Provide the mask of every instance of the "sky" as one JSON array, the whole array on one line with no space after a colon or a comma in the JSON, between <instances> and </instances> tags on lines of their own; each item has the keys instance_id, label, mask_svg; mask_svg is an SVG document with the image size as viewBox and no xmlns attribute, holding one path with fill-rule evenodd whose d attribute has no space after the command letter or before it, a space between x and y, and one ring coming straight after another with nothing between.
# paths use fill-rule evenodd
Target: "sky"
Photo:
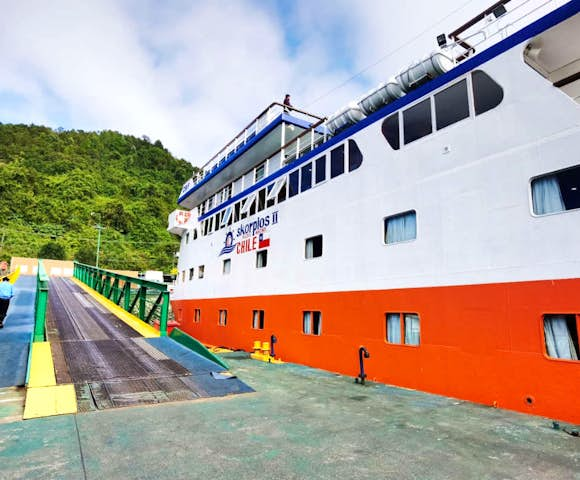
<instances>
[{"instance_id":1,"label":"sky","mask_svg":"<svg viewBox=\"0 0 580 480\"><path fill-rule=\"evenodd\" d=\"M395 74L406 65L435 49L437 34L448 33L490 5L494 0L387 1L383 0L0 0L0 122L33 124L89 131L111 130L159 141L175 155L199 167L205 163L272 101L282 101L285 93L291 93L294 106L325 117Z\"/></svg>"}]
</instances>

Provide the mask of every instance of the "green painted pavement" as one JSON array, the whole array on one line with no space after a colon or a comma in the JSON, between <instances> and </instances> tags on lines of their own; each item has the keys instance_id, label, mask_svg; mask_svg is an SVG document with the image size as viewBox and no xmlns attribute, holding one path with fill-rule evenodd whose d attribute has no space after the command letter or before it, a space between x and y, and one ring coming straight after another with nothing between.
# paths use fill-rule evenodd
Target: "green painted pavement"
<instances>
[{"instance_id":1,"label":"green painted pavement","mask_svg":"<svg viewBox=\"0 0 580 480\"><path fill-rule=\"evenodd\" d=\"M256 393L224 398L112 410L0 425L0 478L87 479L301 479L519 479L580 479L580 439L552 429L550 420L480 406L447 398L374 384L365 386L355 385L353 379L290 364L273 365L246 359L228 357L232 372L256 389ZM75 418L81 442L76 439Z\"/></svg>"}]
</instances>

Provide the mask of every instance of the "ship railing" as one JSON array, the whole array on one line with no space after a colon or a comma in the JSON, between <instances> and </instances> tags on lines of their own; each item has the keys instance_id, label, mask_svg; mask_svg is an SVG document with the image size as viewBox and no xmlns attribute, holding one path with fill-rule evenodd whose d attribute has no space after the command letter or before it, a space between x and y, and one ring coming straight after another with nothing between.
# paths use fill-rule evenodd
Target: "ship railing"
<instances>
[{"instance_id":1,"label":"ship railing","mask_svg":"<svg viewBox=\"0 0 580 480\"><path fill-rule=\"evenodd\" d=\"M273 102L259 114L247 125L229 142L204 165L201 168L201 172L191 178L186 184L188 189L194 186L215 170L249 142L283 112L290 113L296 118L307 121L310 124L314 123L320 124L321 117L297 108L277 102Z\"/></svg>"},{"instance_id":2,"label":"ship railing","mask_svg":"<svg viewBox=\"0 0 580 480\"><path fill-rule=\"evenodd\" d=\"M111 302L146 323L153 325L158 323L160 336L166 336L169 313L169 291L166 284L133 277L102 269L89 265L82 264L74 261L73 277L97 292Z\"/></svg>"},{"instance_id":3,"label":"ship railing","mask_svg":"<svg viewBox=\"0 0 580 480\"><path fill-rule=\"evenodd\" d=\"M558 0L524 0L512 3L511 0L500 0L452 32L448 36L453 42L443 47L455 62L459 63L477 52L484 50L497 43L511 34L558 7L565 2ZM507 11L505 5L509 3L514 6Z\"/></svg>"},{"instance_id":4,"label":"ship railing","mask_svg":"<svg viewBox=\"0 0 580 480\"><path fill-rule=\"evenodd\" d=\"M324 125L327 119L325 116L295 138L285 144L278 150L271 155L270 158L274 158L279 155L281 158L281 164L287 164L294 161L313 150L326 141L330 136L325 125Z\"/></svg>"}]
</instances>

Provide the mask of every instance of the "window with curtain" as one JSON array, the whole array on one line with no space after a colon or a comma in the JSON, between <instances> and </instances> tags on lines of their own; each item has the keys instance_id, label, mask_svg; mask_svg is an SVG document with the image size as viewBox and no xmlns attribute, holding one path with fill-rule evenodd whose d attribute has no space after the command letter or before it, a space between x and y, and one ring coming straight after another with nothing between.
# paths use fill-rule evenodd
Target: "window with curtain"
<instances>
[{"instance_id":1,"label":"window with curtain","mask_svg":"<svg viewBox=\"0 0 580 480\"><path fill-rule=\"evenodd\" d=\"M397 243L416 239L416 212L415 210L387 217L384 220L384 241L386 244Z\"/></svg>"},{"instance_id":2,"label":"window with curtain","mask_svg":"<svg viewBox=\"0 0 580 480\"><path fill-rule=\"evenodd\" d=\"M199 267L198 265L198 278L204 278L204 269L205 269L204 265L200 265Z\"/></svg>"},{"instance_id":3,"label":"window with curtain","mask_svg":"<svg viewBox=\"0 0 580 480\"><path fill-rule=\"evenodd\" d=\"M304 312L303 313L303 333L307 334L311 334L311 313L310 311L306 311Z\"/></svg>"},{"instance_id":4,"label":"window with curtain","mask_svg":"<svg viewBox=\"0 0 580 480\"><path fill-rule=\"evenodd\" d=\"M264 328L264 310L253 310L252 323L252 328L254 329L258 329L263 330Z\"/></svg>"},{"instance_id":5,"label":"window with curtain","mask_svg":"<svg viewBox=\"0 0 580 480\"><path fill-rule=\"evenodd\" d=\"M537 215L542 215L576 209L580 208L580 165L560 171L552 173L536 178L531 182L531 186L533 213Z\"/></svg>"},{"instance_id":6,"label":"window with curtain","mask_svg":"<svg viewBox=\"0 0 580 480\"><path fill-rule=\"evenodd\" d=\"M194 312L194 323L200 323L201 317L201 310L199 309L195 309Z\"/></svg>"},{"instance_id":7,"label":"window with curtain","mask_svg":"<svg viewBox=\"0 0 580 480\"><path fill-rule=\"evenodd\" d=\"M313 237L307 238L305 242L305 258L309 259L323 256L322 255L323 237L322 235L318 235Z\"/></svg>"},{"instance_id":8,"label":"window with curtain","mask_svg":"<svg viewBox=\"0 0 580 480\"><path fill-rule=\"evenodd\" d=\"M415 313L408 313L393 312L385 314L386 324L386 339L388 343L397 344L402 344L414 346L420 345L420 322L419 315Z\"/></svg>"},{"instance_id":9,"label":"window with curtain","mask_svg":"<svg viewBox=\"0 0 580 480\"><path fill-rule=\"evenodd\" d=\"M400 313L386 313L387 333L387 342L396 344L400 344L401 342Z\"/></svg>"},{"instance_id":10,"label":"window with curtain","mask_svg":"<svg viewBox=\"0 0 580 480\"><path fill-rule=\"evenodd\" d=\"M321 335L322 320L321 311L303 311L303 333L310 335Z\"/></svg>"},{"instance_id":11,"label":"window with curtain","mask_svg":"<svg viewBox=\"0 0 580 480\"><path fill-rule=\"evenodd\" d=\"M218 325L222 326L226 326L227 324L227 310L219 310L219 312Z\"/></svg>"},{"instance_id":12,"label":"window with curtain","mask_svg":"<svg viewBox=\"0 0 580 480\"><path fill-rule=\"evenodd\" d=\"M579 350L578 330L576 318L575 314L550 314L544 316L544 334L547 356L560 359L578 360Z\"/></svg>"},{"instance_id":13,"label":"window with curtain","mask_svg":"<svg viewBox=\"0 0 580 480\"><path fill-rule=\"evenodd\" d=\"M416 314L404 314L404 343L408 345L420 345L420 333L419 316Z\"/></svg>"}]
</instances>

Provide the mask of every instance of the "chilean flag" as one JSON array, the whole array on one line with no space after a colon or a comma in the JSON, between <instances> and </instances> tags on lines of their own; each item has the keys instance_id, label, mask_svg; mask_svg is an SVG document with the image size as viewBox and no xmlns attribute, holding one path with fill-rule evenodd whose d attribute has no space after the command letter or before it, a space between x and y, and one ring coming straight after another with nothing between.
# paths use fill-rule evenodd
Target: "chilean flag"
<instances>
[{"instance_id":1,"label":"chilean flag","mask_svg":"<svg viewBox=\"0 0 580 480\"><path fill-rule=\"evenodd\" d=\"M270 246L270 239L264 239L263 233L260 233L259 236L258 248L263 249L261 248L266 248Z\"/></svg>"}]
</instances>

